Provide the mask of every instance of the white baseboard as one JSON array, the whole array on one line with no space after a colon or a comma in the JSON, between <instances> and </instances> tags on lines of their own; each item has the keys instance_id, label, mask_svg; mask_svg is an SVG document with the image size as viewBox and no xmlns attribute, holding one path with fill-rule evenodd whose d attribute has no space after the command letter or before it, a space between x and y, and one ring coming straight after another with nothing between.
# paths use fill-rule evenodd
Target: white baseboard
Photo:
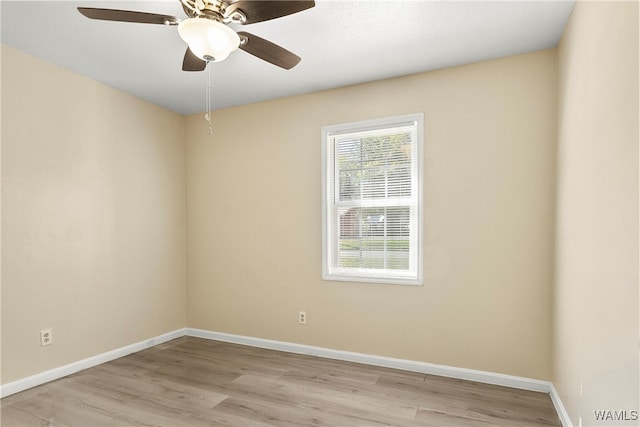
<instances>
[{"instance_id":1,"label":"white baseboard","mask_svg":"<svg viewBox=\"0 0 640 427\"><path fill-rule=\"evenodd\" d=\"M75 362L18 380L6 384L0 385L0 398L8 396L33 387L55 380L80 371L151 347L186 335L186 327L178 330L163 334L159 336L110 351Z\"/></svg>"},{"instance_id":2,"label":"white baseboard","mask_svg":"<svg viewBox=\"0 0 640 427\"><path fill-rule=\"evenodd\" d=\"M0 386L0 398L67 376L80 371L154 346L184 336L189 336L293 353L302 354L371 365L466 380L533 391L548 393L557 412L563 427L572 427L571 421L552 382L522 377L416 361L379 356L293 343L211 331L192 328L182 328L159 336L104 353L12 382Z\"/></svg>"},{"instance_id":3,"label":"white baseboard","mask_svg":"<svg viewBox=\"0 0 640 427\"><path fill-rule=\"evenodd\" d=\"M566 410L554 385L551 383L551 390L549 394L555 409L561 422L563 427L573 427L573 425L567 411Z\"/></svg>"},{"instance_id":4,"label":"white baseboard","mask_svg":"<svg viewBox=\"0 0 640 427\"><path fill-rule=\"evenodd\" d=\"M210 331L191 328L187 328L186 335L196 337L239 344L293 353L302 354L397 369L485 383L539 392L551 393L552 387L552 382L509 375L421 362L338 350L306 345Z\"/></svg>"}]
</instances>

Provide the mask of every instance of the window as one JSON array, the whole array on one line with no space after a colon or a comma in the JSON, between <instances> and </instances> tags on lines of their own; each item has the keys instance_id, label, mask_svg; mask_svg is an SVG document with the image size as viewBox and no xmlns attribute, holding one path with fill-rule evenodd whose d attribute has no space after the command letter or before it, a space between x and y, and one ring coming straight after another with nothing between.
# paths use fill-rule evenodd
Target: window
<instances>
[{"instance_id":1,"label":"window","mask_svg":"<svg viewBox=\"0 0 640 427\"><path fill-rule=\"evenodd\" d=\"M323 166L323 279L368 282L406 284L422 284L421 233L421 208L422 144L423 114L410 115L339 125L322 127Z\"/></svg>"}]
</instances>

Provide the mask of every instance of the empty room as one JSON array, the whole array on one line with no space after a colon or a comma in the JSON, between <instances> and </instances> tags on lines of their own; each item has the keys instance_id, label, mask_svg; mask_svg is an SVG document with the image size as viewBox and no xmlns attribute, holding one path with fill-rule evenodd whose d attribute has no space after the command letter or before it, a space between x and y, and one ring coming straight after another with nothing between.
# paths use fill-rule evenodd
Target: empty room
<instances>
[{"instance_id":1,"label":"empty room","mask_svg":"<svg viewBox=\"0 0 640 427\"><path fill-rule=\"evenodd\" d=\"M639 1L215 0L75 1L1 1L1 248L0 423L4 426L636 426L640 424L639 160Z\"/></svg>"}]
</instances>

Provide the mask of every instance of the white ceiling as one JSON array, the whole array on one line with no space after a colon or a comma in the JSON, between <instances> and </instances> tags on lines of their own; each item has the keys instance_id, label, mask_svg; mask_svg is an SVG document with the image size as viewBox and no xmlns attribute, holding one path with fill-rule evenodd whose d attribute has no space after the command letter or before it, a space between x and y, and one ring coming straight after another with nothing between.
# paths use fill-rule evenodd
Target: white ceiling
<instances>
[{"instance_id":1,"label":"white ceiling","mask_svg":"<svg viewBox=\"0 0 640 427\"><path fill-rule=\"evenodd\" d=\"M223 62L213 64L213 105L216 109L442 68L555 47L559 40L573 7L573 0L551 1L544 0L522 1L317 0L314 8L275 20L233 28L249 32L278 44L302 57L300 64L288 72L239 50ZM89 20L77 12L77 6L123 9L166 14L186 18L178 0L150 1L1 1L2 43L182 114L205 111L206 72L188 73L180 70L186 46L177 33L177 27Z\"/></svg>"}]
</instances>

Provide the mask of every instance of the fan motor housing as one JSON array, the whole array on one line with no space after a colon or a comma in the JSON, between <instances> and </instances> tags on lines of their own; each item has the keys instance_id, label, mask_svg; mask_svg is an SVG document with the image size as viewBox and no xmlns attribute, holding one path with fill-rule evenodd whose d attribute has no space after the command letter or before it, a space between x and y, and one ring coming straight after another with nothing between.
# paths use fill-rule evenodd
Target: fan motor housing
<instances>
[{"instance_id":1,"label":"fan motor housing","mask_svg":"<svg viewBox=\"0 0 640 427\"><path fill-rule=\"evenodd\" d=\"M246 18L242 12L237 9L233 10L227 15L227 9L231 3L221 0L180 0L185 14L191 18L202 17L215 20L220 22L227 23L233 22L235 23L242 24L245 22Z\"/></svg>"}]
</instances>

